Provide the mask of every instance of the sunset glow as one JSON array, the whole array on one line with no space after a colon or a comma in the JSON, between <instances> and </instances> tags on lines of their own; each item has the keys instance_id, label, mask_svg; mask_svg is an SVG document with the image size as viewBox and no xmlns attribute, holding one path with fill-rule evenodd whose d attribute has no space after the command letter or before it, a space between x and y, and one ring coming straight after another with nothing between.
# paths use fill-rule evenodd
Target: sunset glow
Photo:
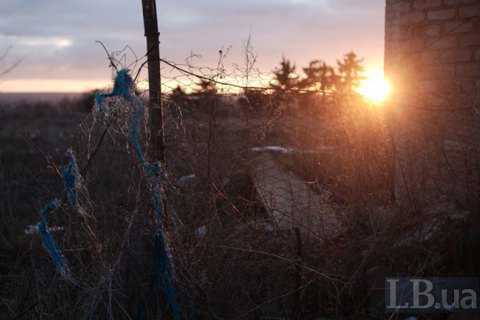
<instances>
[{"instance_id":1,"label":"sunset glow","mask_svg":"<svg viewBox=\"0 0 480 320\"><path fill-rule=\"evenodd\" d=\"M362 80L359 87L355 90L366 98L374 102L381 102L385 101L388 97L391 91L391 87L389 83L384 76L383 71L378 70L373 71L367 71L365 75L366 79Z\"/></svg>"},{"instance_id":2,"label":"sunset glow","mask_svg":"<svg viewBox=\"0 0 480 320\"><path fill-rule=\"evenodd\" d=\"M107 80L87 81L89 80L64 80L42 79L15 79L11 80L9 79L1 83L0 92L86 92L95 89L100 89L108 87L111 81Z\"/></svg>"}]
</instances>

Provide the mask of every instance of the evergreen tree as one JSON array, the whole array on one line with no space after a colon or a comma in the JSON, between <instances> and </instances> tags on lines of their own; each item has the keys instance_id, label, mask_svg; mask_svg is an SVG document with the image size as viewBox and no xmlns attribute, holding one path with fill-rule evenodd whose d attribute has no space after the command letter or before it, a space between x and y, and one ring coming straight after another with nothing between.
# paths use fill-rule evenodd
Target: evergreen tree
<instances>
[{"instance_id":1,"label":"evergreen tree","mask_svg":"<svg viewBox=\"0 0 480 320\"><path fill-rule=\"evenodd\" d=\"M353 89L359 86L360 82L364 78L360 74L364 71L364 67L362 65L363 59L358 59L356 54L352 51L344 55L343 61L337 61L339 76L340 77L337 85L340 90L344 92L352 92Z\"/></svg>"},{"instance_id":2,"label":"evergreen tree","mask_svg":"<svg viewBox=\"0 0 480 320\"><path fill-rule=\"evenodd\" d=\"M196 91L199 93L211 94L216 92L216 84L214 81L205 79L202 79L199 83L195 84L199 87Z\"/></svg>"},{"instance_id":3,"label":"evergreen tree","mask_svg":"<svg viewBox=\"0 0 480 320\"><path fill-rule=\"evenodd\" d=\"M273 71L274 78L270 84L271 88L278 90L284 90L286 91L297 88L298 84L298 76L295 72L296 66L292 65L290 61L285 59L283 56L280 65L280 69Z\"/></svg>"},{"instance_id":4,"label":"evergreen tree","mask_svg":"<svg viewBox=\"0 0 480 320\"><path fill-rule=\"evenodd\" d=\"M335 84L336 80L336 75L334 69L326 64L325 62L319 60L315 60L310 62L309 66L306 68L302 68L306 76L301 82L300 87L304 89L315 89L321 91L324 97L326 93L332 90Z\"/></svg>"}]
</instances>

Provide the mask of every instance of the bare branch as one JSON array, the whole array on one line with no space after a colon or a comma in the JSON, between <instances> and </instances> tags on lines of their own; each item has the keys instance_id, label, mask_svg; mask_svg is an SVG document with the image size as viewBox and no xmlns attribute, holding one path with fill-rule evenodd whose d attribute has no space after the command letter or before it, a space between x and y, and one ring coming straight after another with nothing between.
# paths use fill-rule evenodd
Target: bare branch
<instances>
[{"instance_id":1,"label":"bare branch","mask_svg":"<svg viewBox=\"0 0 480 320\"><path fill-rule=\"evenodd\" d=\"M17 67L23 59L16 59L13 61L8 61L8 57L10 52L12 48L12 46L8 46L0 55L0 79L1 79Z\"/></svg>"}]
</instances>

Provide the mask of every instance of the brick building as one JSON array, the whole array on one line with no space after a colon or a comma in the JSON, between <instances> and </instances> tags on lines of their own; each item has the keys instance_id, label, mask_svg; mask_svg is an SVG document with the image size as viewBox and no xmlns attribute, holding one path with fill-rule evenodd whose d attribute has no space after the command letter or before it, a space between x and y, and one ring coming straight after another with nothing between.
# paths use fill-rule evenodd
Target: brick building
<instances>
[{"instance_id":1,"label":"brick building","mask_svg":"<svg viewBox=\"0 0 480 320\"><path fill-rule=\"evenodd\" d=\"M390 104L390 124L393 134L396 159L395 194L400 203L412 204L418 208L434 207L441 203L447 203L465 209L478 211L480 207L480 129L480 0L386 0L385 73L392 83L394 91Z\"/></svg>"}]
</instances>

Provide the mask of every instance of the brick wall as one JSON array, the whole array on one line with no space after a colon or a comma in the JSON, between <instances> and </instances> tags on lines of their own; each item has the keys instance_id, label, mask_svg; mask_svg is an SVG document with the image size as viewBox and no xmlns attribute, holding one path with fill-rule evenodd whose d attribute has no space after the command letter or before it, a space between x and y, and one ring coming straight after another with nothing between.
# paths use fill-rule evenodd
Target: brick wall
<instances>
[{"instance_id":1,"label":"brick wall","mask_svg":"<svg viewBox=\"0 0 480 320\"><path fill-rule=\"evenodd\" d=\"M386 0L385 71L393 84L394 92L390 105L391 113L390 124L393 130L397 157L396 174L396 195L401 202L423 207L444 201L448 201L470 209L478 205L480 197L480 181L478 173L480 165L479 145L480 137L480 108L479 104L480 80L480 0Z\"/></svg>"}]
</instances>

